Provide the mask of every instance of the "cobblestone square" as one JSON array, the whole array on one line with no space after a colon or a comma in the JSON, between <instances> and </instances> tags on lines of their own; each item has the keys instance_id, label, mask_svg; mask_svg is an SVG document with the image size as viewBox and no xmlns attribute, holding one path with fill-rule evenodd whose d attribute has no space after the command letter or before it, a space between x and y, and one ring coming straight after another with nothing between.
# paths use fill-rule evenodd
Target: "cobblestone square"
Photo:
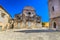
<instances>
[{"instance_id":1,"label":"cobblestone square","mask_svg":"<svg viewBox=\"0 0 60 40\"><path fill-rule=\"evenodd\" d=\"M60 32L40 32L32 33L34 32L30 33L18 32L14 32L10 30L6 31L4 31L0 32L0 40L60 40Z\"/></svg>"}]
</instances>

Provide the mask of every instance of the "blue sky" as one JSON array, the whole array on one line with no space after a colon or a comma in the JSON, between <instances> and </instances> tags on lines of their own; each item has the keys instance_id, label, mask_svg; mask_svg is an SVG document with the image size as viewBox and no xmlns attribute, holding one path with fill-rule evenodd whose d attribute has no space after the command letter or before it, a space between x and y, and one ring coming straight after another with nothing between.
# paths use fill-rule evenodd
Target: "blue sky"
<instances>
[{"instance_id":1,"label":"blue sky","mask_svg":"<svg viewBox=\"0 0 60 40\"><path fill-rule=\"evenodd\" d=\"M42 22L49 22L49 18L48 7L48 0L0 0L0 6L1 4L12 17L13 19L14 17L14 15L22 12L22 9L26 6L31 6L35 8L37 15L41 16L42 20Z\"/></svg>"}]
</instances>

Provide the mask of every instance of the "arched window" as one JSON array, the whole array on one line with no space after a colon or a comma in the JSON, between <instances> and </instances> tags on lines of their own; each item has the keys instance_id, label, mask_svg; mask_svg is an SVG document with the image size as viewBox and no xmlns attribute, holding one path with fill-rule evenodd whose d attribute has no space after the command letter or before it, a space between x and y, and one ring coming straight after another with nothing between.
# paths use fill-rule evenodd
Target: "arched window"
<instances>
[{"instance_id":1,"label":"arched window","mask_svg":"<svg viewBox=\"0 0 60 40\"><path fill-rule=\"evenodd\" d=\"M54 11L55 10L53 5L52 10Z\"/></svg>"},{"instance_id":2,"label":"arched window","mask_svg":"<svg viewBox=\"0 0 60 40\"><path fill-rule=\"evenodd\" d=\"M5 13L1 13L1 16L4 17L5 15Z\"/></svg>"}]
</instances>

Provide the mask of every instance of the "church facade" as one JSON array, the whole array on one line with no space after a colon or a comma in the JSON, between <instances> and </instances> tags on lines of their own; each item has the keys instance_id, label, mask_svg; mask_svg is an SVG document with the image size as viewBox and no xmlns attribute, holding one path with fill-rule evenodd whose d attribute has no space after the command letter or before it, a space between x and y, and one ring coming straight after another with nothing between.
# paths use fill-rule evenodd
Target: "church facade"
<instances>
[{"instance_id":1,"label":"church facade","mask_svg":"<svg viewBox=\"0 0 60 40\"><path fill-rule=\"evenodd\" d=\"M16 14L14 18L12 19L11 17L5 9L1 6L0 7L0 30L15 29L31 29L40 28L38 29L42 28L41 17L37 15L35 9L33 7L29 6L24 7L22 11L22 13Z\"/></svg>"},{"instance_id":2,"label":"church facade","mask_svg":"<svg viewBox=\"0 0 60 40\"><path fill-rule=\"evenodd\" d=\"M60 0L48 0L49 2L48 1L49 9L50 20L50 24L49 28L51 29L60 30Z\"/></svg>"},{"instance_id":3,"label":"church facade","mask_svg":"<svg viewBox=\"0 0 60 40\"><path fill-rule=\"evenodd\" d=\"M34 8L30 6L28 6L24 7L24 9L22 11L22 13L18 14L15 15L14 22L14 28L27 29L31 29L38 28L42 28L41 19L41 17L37 15L35 9Z\"/></svg>"}]
</instances>

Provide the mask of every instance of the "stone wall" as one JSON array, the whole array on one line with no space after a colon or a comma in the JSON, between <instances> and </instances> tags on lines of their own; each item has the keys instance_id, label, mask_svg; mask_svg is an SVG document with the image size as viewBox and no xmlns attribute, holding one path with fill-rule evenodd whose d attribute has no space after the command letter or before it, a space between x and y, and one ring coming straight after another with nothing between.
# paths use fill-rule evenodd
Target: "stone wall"
<instances>
[{"instance_id":1,"label":"stone wall","mask_svg":"<svg viewBox=\"0 0 60 40\"><path fill-rule=\"evenodd\" d=\"M51 18L50 21L50 26L48 26L52 29L54 29L54 21L56 24L56 29L59 30L60 30L60 17L56 17L58 18Z\"/></svg>"},{"instance_id":2,"label":"stone wall","mask_svg":"<svg viewBox=\"0 0 60 40\"><path fill-rule=\"evenodd\" d=\"M38 28L42 28L42 24L41 23L31 22L24 22L26 23L22 22L14 22L14 28L23 29L31 29Z\"/></svg>"},{"instance_id":3,"label":"stone wall","mask_svg":"<svg viewBox=\"0 0 60 40\"><path fill-rule=\"evenodd\" d=\"M52 18L60 16L60 0L50 0L48 3L49 12L50 18Z\"/></svg>"},{"instance_id":4,"label":"stone wall","mask_svg":"<svg viewBox=\"0 0 60 40\"><path fill-rule=\"evenodd\" d=\"M7 29L9 26L9 22L10 16L5 9L1 6L0 7L0 25L2 29L3 30Z\"/></svg>"}]
</instances>

